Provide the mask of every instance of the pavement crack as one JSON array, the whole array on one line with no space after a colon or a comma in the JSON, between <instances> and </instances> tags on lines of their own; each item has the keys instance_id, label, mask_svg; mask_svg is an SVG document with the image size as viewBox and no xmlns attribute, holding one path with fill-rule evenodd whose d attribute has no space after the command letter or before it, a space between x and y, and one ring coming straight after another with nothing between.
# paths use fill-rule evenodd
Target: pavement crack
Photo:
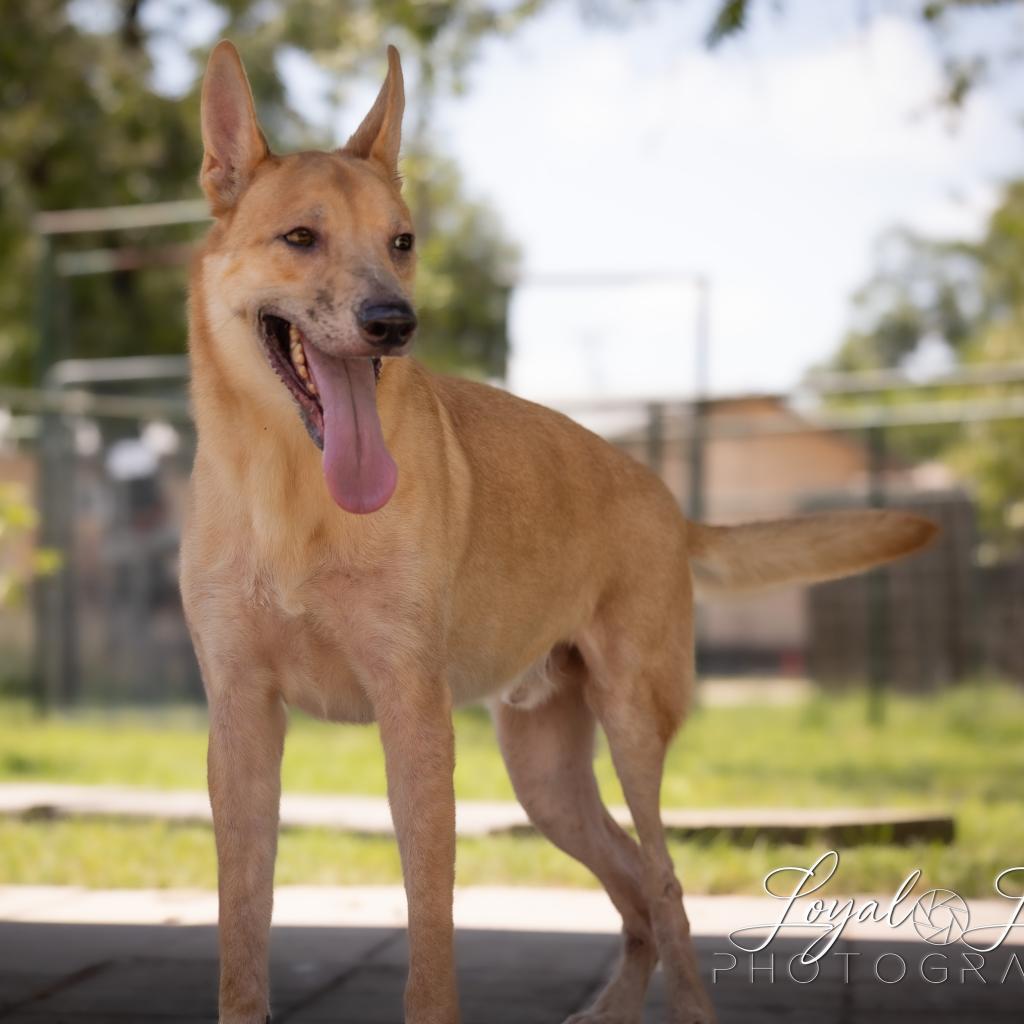
<instances>
[{"instance_id":1,"label":"pavement crack","mask_svg":"<svg viewBox=\"0 0 1024 1024\"><path fill-rule=\"evenodd\" d=\"M0 1008L0 1020L28 1007L45 1000L96 976L113 966L116 961L112 960L107 960L86 966L75 972L64 976L37 990L24 999Z\"/></svg>"},{"instance_id":2,"label":"pavement crack","mask_svg":"<svg viewBox=\"0 0 1024 1024\"><path fill-rule=\"evenodd\" d=\"M383 938L365 951L357 960L278 1014L272 1014L273 1024L285 1024L297 1014L314 1005L328 995L340 988L359 971L370 963L377 955L402 938L404 930L399 929Z\"/></svg>"}]
</instances>

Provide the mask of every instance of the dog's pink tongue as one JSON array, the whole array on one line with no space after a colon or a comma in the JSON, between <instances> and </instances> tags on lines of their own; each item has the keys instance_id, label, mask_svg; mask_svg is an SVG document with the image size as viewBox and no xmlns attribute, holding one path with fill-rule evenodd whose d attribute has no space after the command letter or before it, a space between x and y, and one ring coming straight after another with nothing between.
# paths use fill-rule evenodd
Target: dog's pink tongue
<instances>
[{"instance_id":1,"label":"dog's pink tongue","mask_svg":"<svg viewBox=\"0 0 1024 1024\"><path fill-rule=\"evenodd\" d=\"M389 501L397 485L397 467L385 445L376 404L376 383L372 361L368 358L348 359L327 356L308 344L304 349L320 396L324 419L323 469L328 489L334 501L346 511L363 514L376 511Z\"/></svg>"}]
</instances>

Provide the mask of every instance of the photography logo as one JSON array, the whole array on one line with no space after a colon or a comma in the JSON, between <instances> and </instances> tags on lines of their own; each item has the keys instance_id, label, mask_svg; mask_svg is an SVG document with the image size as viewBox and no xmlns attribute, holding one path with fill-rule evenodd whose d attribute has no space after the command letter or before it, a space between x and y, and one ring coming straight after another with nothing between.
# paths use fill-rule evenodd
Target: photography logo
<instances>
[{"instance_id":1,"label":"photography logo","mask_svg":"<svg viewBox=\"0 0 1024 1024\"><path fill-rule=\"evenodd\" d=\"M970 921L970 910L963 898L951 890L938 889L930 891L920 898L914 907L913 916L913 925L918 935L927 943L937 946L951 945L961 939L968 932Z\"/></svg>"},{"instance_id":2,"label":"photography logo","mask_svg":"<svg viewBox=\"0 0 1024 1024\"><path fill-rule=\"evenodd\" d=\"M770 948L779 935L800 936L797 954L781 953L780 969L799 985L815 981L823 969L839 967L844 985L850 983L852 964L868 965L875 979L882 984L898 984L909 972L926 984L967 984L971 978L984 984L1024 984L1024 949L1020 949L1024 931L1024 864L1005 869L995 878L994 889L1003 904L984 908L988 923L974 924L968 903L958 892L943 888L930 889L916 896L914 891L923 873L918 869L910 873L889 899L864 897L825 897L821 891L838 874L839 852L830 849L808 867L788 866L769 871L764 880L765 894L779 901L780 910L775 919L737 929L727 936L732 949L713 954L721 963L712 970L712 983L733 973L748 976L750 983L766 975L774 983L777 956ZM850 926L873 926L887 931L902 944L898 948L879 952L836 947ZM913 933L921 941L915 951Z\"/></svg>"}]
</instances>

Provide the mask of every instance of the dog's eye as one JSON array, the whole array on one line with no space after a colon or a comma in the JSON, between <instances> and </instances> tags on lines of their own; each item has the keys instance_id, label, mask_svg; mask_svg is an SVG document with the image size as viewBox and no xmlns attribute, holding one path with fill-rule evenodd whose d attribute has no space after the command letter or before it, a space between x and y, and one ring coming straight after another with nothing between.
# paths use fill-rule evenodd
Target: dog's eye
<instances>
[{"instance_id":1,"label":"dog's eye","mask_svg":"<svg viewBox=\"0 0 1024 1024\"><path fill-rule=\"evenodd\" d=\"M398 235L393 239L392 244L395 249L402 251L408 251L413 248L414 240L414 236L410 233L403 233Z\"/></svg>"},{"instance_id":2,"label":"dog's eye","mask_svg":"<svg viewBox=\"0 0 1024 1024\"><path fill-rule=\"evenodd\" d=\"M310 247L316 242L316 234L311 230L304 227L296 227L283 236L284 240L291 246L300 247Z\"/></svg>"}]
</instances>

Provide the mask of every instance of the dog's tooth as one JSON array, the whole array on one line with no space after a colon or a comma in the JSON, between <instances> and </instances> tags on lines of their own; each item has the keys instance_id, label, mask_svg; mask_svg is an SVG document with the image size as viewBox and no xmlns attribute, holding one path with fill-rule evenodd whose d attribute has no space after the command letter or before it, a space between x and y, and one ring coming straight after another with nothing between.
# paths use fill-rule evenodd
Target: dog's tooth
<instances>
[{"instance_id":1,"label":"dog's tooth","mask_svg":"<svg viewBox=\"0 0 1024 1024\"><path fill-rule=\"evenodd\" d=\"M298 365L306 365L306 359L304 350L301 344L293 344L291 347L291 356L293 361Z\"/></svg>"},{"instance_id":2,"label":"dog's tooth","mask_svg":"<svg viewBox=\"0 0 1024 1024\"><path fill-rule=\"evenodd\" d=\"M299 344L301 343L301 336L297 326L293 323L289 323L289 338L292 345Z\"/></svg>"},{"instance_id":3,"label":"dog's tooth","mask_svg":"<svg viewBox=\"0 0 1024 1024\"><path fill-rule=\"evenodd\" d=\"M315 396L319 394L314 380L310 374L305 378L307 387L311 394Z\"/></svg>"}]
</instances>

